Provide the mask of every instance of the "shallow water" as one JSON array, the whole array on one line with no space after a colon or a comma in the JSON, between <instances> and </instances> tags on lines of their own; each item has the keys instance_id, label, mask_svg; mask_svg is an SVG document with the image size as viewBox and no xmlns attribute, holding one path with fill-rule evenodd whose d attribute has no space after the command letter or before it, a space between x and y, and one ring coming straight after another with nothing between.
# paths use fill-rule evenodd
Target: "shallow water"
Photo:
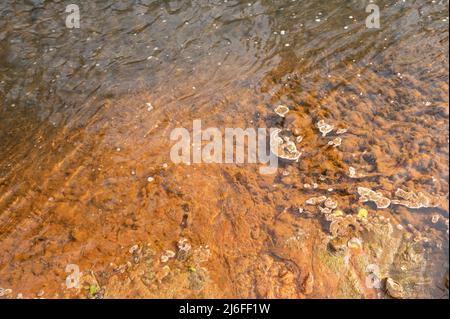
<instances>
[{"instance_id":1,"label":"shallow water","mask_svg":"<svg viewBox=\"0 0 450 319\"><path fill-rule=\"evenodd\" d=\"M380 279L391 277L403 284L406 298L448 298L448 183L449 179L448 26L449 4L445 1L376 1L381 9L381 29L368 29L365 25L367 1L144 1L91 1L81 5L81 29L65 28L65 3L49 1L4 1L0 5L0 288L13 290L7 297L91 297L84 287L94 280L105 297L363 298L388 298L384 290L367 287L367 265L378 265ZM204 127L232 128L271 127L300 130L302 156L297 163L283 162L275 175L259 175L258 165L212 164L178 165L170 161L170 132L177 127L192 128L193 119L201 119ZM393 204L381 210L370 202L359 203L358 186L373 189L394 200L397 188L427 194L434 207L415 209ZM306 205L307 199L323 195L334 199L347 217L331 226L317 206ZM89 277L79 290L65 287L67 264L76 264ZM189 258L160 262L165 250L176 250L179 239L187 238L192 248ZM359 237L364 247L359 251L349 250L341 254L329 251L332 240L346 240ZM338 148L327 144L338 136L335 131L323 138L316 125L321 119L337 128L347 129ZM274 108L282 103L291 109L284 120L274 113ZM361 207L369 210L369 216L361 221L355 217ZM128 252L136 244L140 251ZM147 111L147 102L155 108Z\"/></svg>"}]
</instances>

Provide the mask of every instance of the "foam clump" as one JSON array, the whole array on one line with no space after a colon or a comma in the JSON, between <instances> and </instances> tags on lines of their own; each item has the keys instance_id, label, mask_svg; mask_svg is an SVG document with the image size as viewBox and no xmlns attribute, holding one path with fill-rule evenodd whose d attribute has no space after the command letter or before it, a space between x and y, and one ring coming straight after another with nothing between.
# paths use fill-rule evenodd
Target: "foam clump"
<instances>
[{"instance_id":1,"label":"foam clump","mask_svg":"<svg viewBox=\"0 0 450 319\"><path fill-rule=\"evenodd\" d=\"M328 145L331 146L335 147L335 148L341 145L342 143L342 138L338 137L333 140L328 142Z\"/></svg>"},{"instance_id":2,"label":"foam clump","mask_svg":"<svg viewBox=\"0 0 450 319\"><path fill-rule=\"evenodd\" d=\"M321 196L317 197L313 197L308 199L305 203L309 205L316 205L326 201L327 199L327 197L325 196Z\"/></svg>"},{"instance_id":3,"label":"foam clump","mask_svg":"<svg viewBox=\"0 0 450 319\"><path fill-rule=\"evenodd\" d=\"M371 201L375 203L377 207L377 208L382 209L389 207L391 203L391 200L383 196L383 194L379 192L374 191L364 187L358 187L358 192L360 196L360 201L363 202Z\"/></svg>"},{"instance_id":4,"label":"foam clump","mask_svg":"<svg viewBox=\"0 0 450 319\"><path fill-rule=\"evenodd\" d=\"M398 205L402 205L412 209L435 207L435 205L433 204L431 199L421 192L416 193L412 192L408 192L404 190L399 188L396 192L395 195L402 199L398 199L392 200L392 203Z\"/></svg>"},{"instance_id":5,"label":"foam clump","mask_svg":"<svg viewBox=\"0 0 450 319\"><path fill-rule=\"evenodd\" d=\"M270 148L272 153L278 157L284 159L294 161L298 160L302 154L297 148L295 142L291 140L289 136L280 136L282 129L277 129L271 134L270 144Z\"/></svg>"},{"instance_id":6,"label":"foam clump","mask_svg":"<svg viewBox=\"0 0 450 319\"><path fill-rule=\"evenodd\" d=\"M323 120L321 120L316 124L319 130L322 134L323 138L324 137L334 129L334 127L332 125L328 124Z\"/></svg>"}]
</instances>

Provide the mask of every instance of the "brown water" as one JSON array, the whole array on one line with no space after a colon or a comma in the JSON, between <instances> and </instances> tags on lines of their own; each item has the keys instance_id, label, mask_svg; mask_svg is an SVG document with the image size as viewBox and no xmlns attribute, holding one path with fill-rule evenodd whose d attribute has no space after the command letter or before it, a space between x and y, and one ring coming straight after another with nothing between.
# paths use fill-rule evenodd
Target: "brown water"
<instances>
[{"instance_id":1,"label":"brown water","mask_svg":"<svg viewBox=\"0 0 450 319\"><path fill-rule=\"evenodd\" d=\"M65 28L65 4L61 2L4 0L0 6L0 288L9 289L4 298L33 297L178 298L389 298L383 288L376 289L366 285L369 264L378 266L380 279L390 277L402 284L405 298L448 298L448 192L449 172L448 1L376 1L381 9L381 30L365 27L367 1L307 0L261 1L91 1L81 4L81 28L72 30ZM177 127L191 128L193 119L201 119L204 127L233 128L279 127L302 132L300 162L283 162L275 175L260 175L257 165L211 164L177 165L170 162L170 132ZM394 204L384 209L359 201L358 186L376 190L393 200L397 189L427 195L432 207L416 209ZM347 217L325 218L318 205L305 204L308 199L319 196L331 197ZM338 148L327 144L338 136L335 130L323 138L315 125L319 120L347 130ZM66 288L66 265L76 263L84 274L80 290ZM160 259L167 249L177 252L177 242L185 237L192 247L186 257L180 254L164 263ZM273 110L282 103L291 109L285 119L278 117ZM359 238L362 247L344 249L349 239ZM356 218L359 208L368 209L368 217ZM146 103L152 103L154 109L148 112ZM341 245L344 252L332 251ZM357 174L349 177L352 166Z\"/></svg>"}]
</instances>

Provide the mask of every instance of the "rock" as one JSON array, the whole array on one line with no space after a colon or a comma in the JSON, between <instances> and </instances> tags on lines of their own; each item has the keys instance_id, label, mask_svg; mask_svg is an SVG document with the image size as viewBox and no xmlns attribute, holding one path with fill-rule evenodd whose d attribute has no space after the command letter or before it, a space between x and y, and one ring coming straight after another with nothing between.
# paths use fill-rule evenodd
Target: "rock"
<instances>
[{"instance_id":1,"label":"rock","mask_svg":"<svg viewBox=\"0 0 450 319\"><path fill-rule=\"evenodd\" d=\"M391 278L387 278L385 282L385 284L386 292L393 298L398 299L402 299L404 296L404 292L403 288L399 283L395 281Z\"/></svg>"},{"instance_id":2,"label":"rock","mask_svg":"<svg viewBox=\"0 0 450 319\"><path fill-rule=\"evenodd\" d=\"M306 295L310 295L312 292L313 294L314 286L314 277L312 273L310 271L305 278L302 285L303 293Z\"/></svg>"}]
</instances>

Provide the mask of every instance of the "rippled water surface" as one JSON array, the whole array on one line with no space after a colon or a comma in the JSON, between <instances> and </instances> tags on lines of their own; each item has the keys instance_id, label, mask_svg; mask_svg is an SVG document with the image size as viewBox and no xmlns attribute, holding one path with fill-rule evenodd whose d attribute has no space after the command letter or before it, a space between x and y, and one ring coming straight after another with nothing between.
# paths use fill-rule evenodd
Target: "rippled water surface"
<instances>
[{"instance_id":1,"label":"rippled water surface","mask_svg":"<svg viewBox=\"0 0 450 319\"><path fill-rule=\"evenodd\" d=\"M190 298L391 298L383 282L391 277L401 285L403 298L448 298L448 192L449 172L448 1L375 1L381 11L381 29L368 29L365 23L367 1L346 0L214 1L86 1L80 3L81 29L70 29L65 26L69 1L3 0L0 5L0 293L7 298L25 297ZM261 175L255 164L174 164L170 158L170 132L178 126L191 130L193 119L201 119L204 127L255 128L273 127L299 133L304 139L297 145L303 154L298 162L281 162L276 175ZM379 208L372 202L362 202L357 189L362 187L376 191L393 201L387 208ZM84 273L78 290L66 287L66 265L75 264ZM399 189L427 198L424 205L400 202ZM338 206L331 215L324 211L324 203L311 204L311 197L330 197ZM316 125L321 119L336 129L323 137ZM291 109L284 119L273 110L282 103ZM342 144L334 148L328 144L340 136ZM175 258L164 259L170 250L176 253ZM180 242L189 243L185 255Z\"/></svg>"}]
</instances>

